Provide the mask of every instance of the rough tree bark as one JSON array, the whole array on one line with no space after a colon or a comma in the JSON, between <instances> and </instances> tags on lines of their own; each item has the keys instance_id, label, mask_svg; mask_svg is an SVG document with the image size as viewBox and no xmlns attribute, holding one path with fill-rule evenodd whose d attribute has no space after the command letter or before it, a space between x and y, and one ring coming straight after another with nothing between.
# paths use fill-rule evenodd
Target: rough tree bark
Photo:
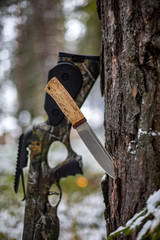
<instances>
[{"instance_id":1,"label":"rough tree bark","mask_svg":"<svg viewBox=\"0 0 160 240\"><path fill-rule=\"evenodd\" d=\"M107 230L108 234L117 229L120 225L124 225L133 215L144 207L149 195L160 188L160 1L158 0L126 0L122 1L106 0L98 1L98 9L101 20L102 32L101 76L102 86L102 91L105 97L105 125L106 147L114 157L117 179L113 180L107 177L102 183L102 187L106 206L105 215ZM131 236L127 239L136 239ZM125 239L123 236L118 239Z\"/></svg>"}]
</instances>

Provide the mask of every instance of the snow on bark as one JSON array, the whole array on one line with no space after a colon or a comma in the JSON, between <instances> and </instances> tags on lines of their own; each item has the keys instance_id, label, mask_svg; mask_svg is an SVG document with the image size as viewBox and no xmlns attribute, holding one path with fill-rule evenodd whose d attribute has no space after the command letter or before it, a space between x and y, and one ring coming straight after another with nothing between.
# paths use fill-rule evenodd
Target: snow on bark
<instances>
[{"instance_id":1,"label":"snow on bark","mask_svg":"<svg viewBox=\"0 0 160 240\"><path fill-rule=\"evenodd\" d=\"M137 237L136 235L136 240L140 240L142 239L148 234L152 235L154 232L157 227L158 229L158 227L160 223L160 190L159 190L157 191L156 191L151 195L147 201L146 206L143 210L133 216L133 218L128 221L125 226L120 226L116 231L112 232L108 238L109 239L111 239L116 236L123 233L127 235L130 234L132 234L135 230Z\"/></svg>"}]
</instances>

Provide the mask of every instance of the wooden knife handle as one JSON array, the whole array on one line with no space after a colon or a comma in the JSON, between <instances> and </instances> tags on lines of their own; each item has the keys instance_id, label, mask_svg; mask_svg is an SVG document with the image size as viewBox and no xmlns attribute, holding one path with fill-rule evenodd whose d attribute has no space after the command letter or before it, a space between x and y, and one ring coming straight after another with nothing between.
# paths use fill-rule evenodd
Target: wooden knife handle
<instances>
[{"instance_id":1,"label":"wooden knife handle","mask_svg":"<svg viewBox=\"0 0 160 240\"><path fill-rule=\"evenodd\" d=\"M66 117L69 119L73 126L73 128L77 128L80 125L86 121L86 119L75 102L71 96L68 92L56 77L55 77L50 80L45 88L45 90L55 101Z\"/></svg>"}]
</instances>

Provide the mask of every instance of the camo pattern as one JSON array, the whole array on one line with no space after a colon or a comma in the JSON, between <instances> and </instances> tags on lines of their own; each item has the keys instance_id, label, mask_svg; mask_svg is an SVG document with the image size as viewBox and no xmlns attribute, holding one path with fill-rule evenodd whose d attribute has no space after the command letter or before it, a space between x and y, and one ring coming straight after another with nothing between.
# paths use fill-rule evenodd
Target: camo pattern
<instances>
[{"instance_id":1,"label":"camo pattern","mask_svg":"<svg viewBox=\"0 0 160 240\"><path fill-rule=\"evenodd\" d=\"M62 191L60 185L60 179L55 178L55 174L59 169L68 164L72 161L77 161L81 170L82 166L82 158L73 151L70 144L70 138L71 124L65 116L64 118L58 126L54 127L48 124L48 121L37 125L33 127L32 132L32 137L30 147L30 164L28 176L27 194L26 198L25 215L24 223L23 240L57 240L59 237L60 226L59 225L59 220L57 214L57 209L62 197ZM80 70L82 74L83 78L83 82L82 87L75 101L80 108L88 95L99 73L99 61L97 61L85 58L83 62L76 61L76 56L73 61L73 59L69 57L63 57L59 58L59 61L66 61L74 63ZM68 151L68 155L65 161L61 163L53 168L50 168L48 164L47 157L48 152L51 145L54 141L59 141L63 143L66 147ZM49 203L48 198L52 184L56 184L59 190L59 200L57 204L53 206ZM74 172L70 175L74 175L80 172ZM66 178L67 173L63 174Z\"/></svg>"}]
</instances>

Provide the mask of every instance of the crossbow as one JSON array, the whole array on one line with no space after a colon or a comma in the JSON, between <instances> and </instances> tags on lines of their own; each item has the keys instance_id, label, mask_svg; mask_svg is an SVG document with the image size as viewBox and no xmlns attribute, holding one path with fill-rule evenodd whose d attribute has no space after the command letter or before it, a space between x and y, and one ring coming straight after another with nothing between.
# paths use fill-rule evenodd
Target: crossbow
<instances>
[{"instance_id":1,"label":"crossbow","mask_svg":"<svg viewBox=\"0 0 160 240\"><path fill-rule=\"evenodd\" d=\"M21 178L24 194L24 198L26 202L25 207L25 211L23 235L23 240L58 240L59 236L60 228L59 220L57 214L57 209L62 197L62 190L60 184L60 180L65 177L78 174L83 174L82 157L73 151L70 144L70 138L71 124L60 109L54 100L46 93L44 104L44 108L48 116L47 121L33 126L33 128L22 134L19 139L19 143L15 179L14 187L16 194L18 191L19 183ZM99 56L93 56L79 55L60 52L58 56L58 60L57 65L50 70L48 74L48 81L54 77L57 77L73 98L78 106L81 107L95 82L99 74ZM47 156L51 145L51 144L56 141L62 142L66 147L68 151L68 155L66 159L53 168L49 167ZM25 190L23 169L28 165L28 159L30 159L30 163L28 175L27 192ZM49 203L48 197L53 194L57 194L59 198L58 202L54 206ZM59 192L52 192L50 189L53 184L55 184L59 190Z\"/></svg>"}]
</instances>

